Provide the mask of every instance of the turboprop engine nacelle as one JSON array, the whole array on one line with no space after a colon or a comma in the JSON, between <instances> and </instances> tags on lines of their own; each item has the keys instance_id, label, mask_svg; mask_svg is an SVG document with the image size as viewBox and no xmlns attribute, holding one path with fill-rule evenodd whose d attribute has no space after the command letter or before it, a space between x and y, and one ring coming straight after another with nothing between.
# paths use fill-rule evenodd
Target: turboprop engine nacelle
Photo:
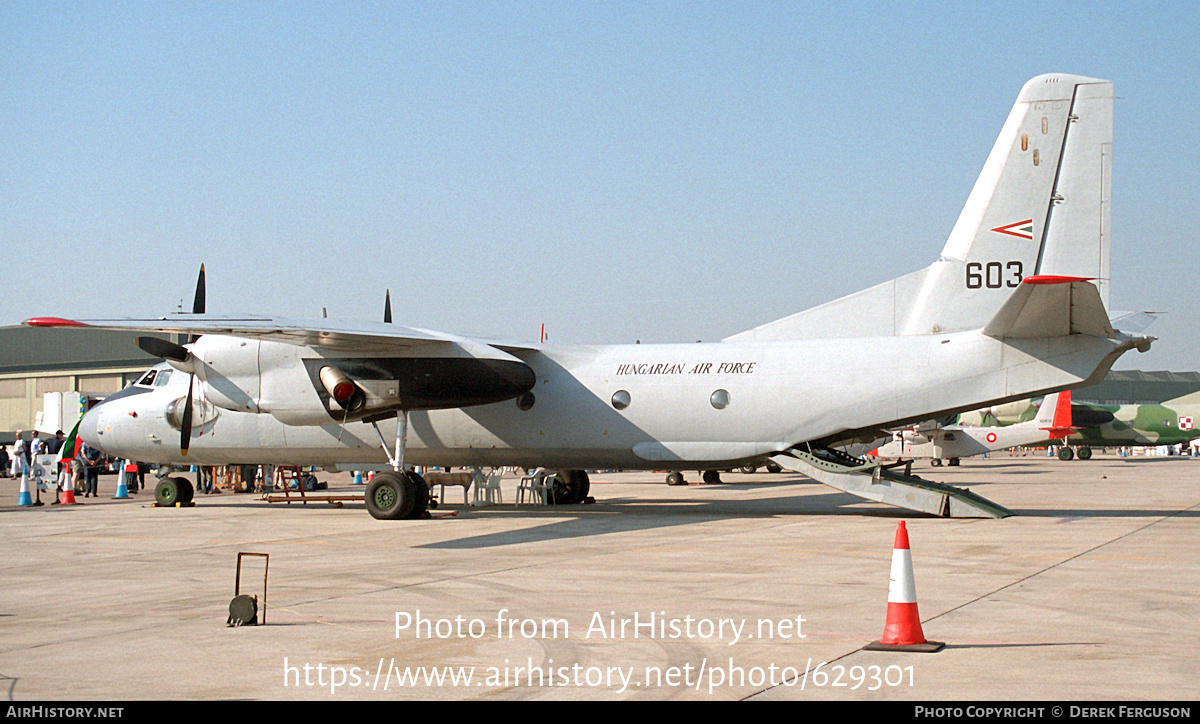
<instances>
[{"instance_id":1,"label":"turboprop engine nacelle","mask_svg":"<svg viewBox=\"0 0 1200 724\"><path fill-rule=\"evenodd\" d=\"M190 357L185 364L187 369L181 368L170 358L167 362L184 371L193 371L201 384L200 395L211 404L226 410L245 412L260 412L260 366L259 359L261 342L251 339L205 336L190 345Z\"/></svg>"},{"instance_id":2,"label":"turboprop engine nacelle","mask_svg":"<svg viewBox=\"0 0 1200 724\"><path fill-rule=\"evenodd\" d=\"M367 390L336 366L337 360L312 359L313 350L299 345L250 339L205 336L192 346L193 359L189 361L202 385L199 396L216 407L235 411L270 414L284 424L308 426L360 419L364 414L383 413L399 409L399 398L383 399Z\"/></svg>"},{"instance_id":3,"label":"turboprop engine nacelle","mask_svg":"<svg viewBox=\"0 0 1200 724\"><path fill-rule=\"evenodd\" d=\"M910 444L925 444L931 441L930 437L926 434L916 430L903 430L894 437L897 441L902 440Z\"/></svg>"},{"instance_id":4,"label":"turboprop engine nacelle","mask_svg":"<svg viewBox=\"0 0 1200 724\"><path fill-rule=\"evenodd\" d=\"M339 354L300 345L263 340L205 336L192 345L187 363L202 383L199 396L221 409L269 414L287 425L325 425L385 416L402 410L441 409L486 404L518 397L532 389L537 377L525 362L486 345L445 342L397 349L394 353L368 357Z\"/></svg>"}]
</instances>

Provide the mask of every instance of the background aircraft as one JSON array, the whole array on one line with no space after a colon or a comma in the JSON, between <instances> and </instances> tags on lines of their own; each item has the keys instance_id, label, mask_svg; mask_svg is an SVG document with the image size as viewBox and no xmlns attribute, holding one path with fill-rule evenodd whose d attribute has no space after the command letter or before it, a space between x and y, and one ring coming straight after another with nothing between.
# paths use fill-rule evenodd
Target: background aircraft
<instances>
[{"instance_id":1,"label":"background aircraft","mask_svg":"<svg viewBox=\"0 0 1200 724\"><path fill-rule=\"evenodd\" d=\"M1033 419L1009 426L993 427L934 426L926 430L903 430L893 434L893 440L869 452L872 456L884 458L930 458L932 466L940 466L944 459L951 465L958 465L960 458L1018 446L1032 445L1065 437L1074 432L1071 416L1072 405L1070 391L1046 395Z\"/></svg>"},{"instance_id":2,"label":"background aircraft","mask_svg":"<svg viewBox=\"0 0 1200 724\"><path fill-rule=\"evenodd\" d=\"M1183 444L1200 437L1197 422L1200 418L1200 390L1159 404L1139 404L1105 405L1087 402L1076 402L1071 405L1073 425L1078 429L1064 441L1075 448L1066 447L1059 452L1061 459L1068 460L1078 455L1081 459L1090 459L1092 446L1134 446ZM1033 401L1021 401L992 409L973 411L959 416L960 425L977 421L995 430L1021 423L1036 409Z\"/></svg>"},{"instance_id":3,"label":"background aircraft","mask_svg":"<svg viewBox=\"0 0 1200 724\"><path fill-rule=\"evenodd\" d=\"M79 435L114 455L161 463L220 464L235 459L296 464L387 463L393 471L376 476L366 491L367 509L377 518L403 518L424 513L428 489L405 465L548 467L559 470L557 497L578 502L589 490L585 469L725 469L765 460L821 476L876 473L837 456L834 445L877 437L883 429L1097 381L1128 349L1148 349L1152 338L1117 332L1108 319L1112 109L1111 82L1056 73L1026 82L938 259L923 269L804 312L708 344L563 345L478 339L391 324L196 314L80 322L44 317L26 323L50 326L98 326L202 336L186 346L145 337L140 344L184 376L167 380L170 397L137 384L89 411ZM882 501L904 505L904 495Z\"/></svg>"}]
</instances>

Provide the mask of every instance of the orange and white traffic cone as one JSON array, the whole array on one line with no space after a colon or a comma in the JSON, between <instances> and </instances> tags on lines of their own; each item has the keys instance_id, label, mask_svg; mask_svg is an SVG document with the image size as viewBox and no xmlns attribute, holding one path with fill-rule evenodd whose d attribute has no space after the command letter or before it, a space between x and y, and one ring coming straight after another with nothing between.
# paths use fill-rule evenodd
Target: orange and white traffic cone
<instances>
[{"instance_id":1,"label":"orange and white traffic cone","mask_svg":"<svg viewBox=\"0 0 1200 724\"><path fill-rule=\"evenodd\" d=\"M919 652L938 652L945 646L945 642L933 642L926 640L920 622L917 604L912 560L907 531L904 521L900 521L896 532L891 569L887 614L884 633L880 641L865 646L867 650Z\"/></svg>"},{"instance_id":2,"label":"orange and white traffic cone","mask_svg":"<svg viewBox=\"0 0 1200 724\"><path fill-rule=\"evenodd\" d=\"M64 469L60 472L61 488L62 488L61 499L61 504L77 504L75 497L71 472L68 469L69 465L64 465Z\"/></svg>"}]
</instances>

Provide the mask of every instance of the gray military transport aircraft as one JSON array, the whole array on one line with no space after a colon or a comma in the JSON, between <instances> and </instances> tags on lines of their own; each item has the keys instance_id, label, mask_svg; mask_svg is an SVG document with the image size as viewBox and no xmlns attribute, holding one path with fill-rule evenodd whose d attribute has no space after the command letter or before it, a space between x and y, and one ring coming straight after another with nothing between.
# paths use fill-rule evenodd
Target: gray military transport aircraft
<instances>
[{"instance_id":1,"label":"gray military transport aircraft","mask_svg":"<svg viewBox=\"0 0 1200 724\"><path fill-rule=\"evenodd\" d=\"M200 336L185 346L146 336L138 344L165 362L84 415L81 438L115 456L162 464L222 464L241 461L345 468L371 463L391 466L366 488L366 508L377 519L423 516L429 500L424 482L404 465L545 467L554 470L557 502L580 502L588 492L586 469L717 470L770 461L865 498L946 516L1002 517L1010 512L965 490L923 480L902 469L846 456L835 448L851 441L878 438L883 429L1093 383L1129 348L1148 349L1153 338L1117 332L1108 319L1113 86L1109 81L1052 73L1026 82L938 259L924 269L711 344L564 345L479 339L391 324L184 313L146 319L30 319L34 326L85 326ZM185 499L193 491L187 480L168 478Z\"/></svg>"}]
</instances>

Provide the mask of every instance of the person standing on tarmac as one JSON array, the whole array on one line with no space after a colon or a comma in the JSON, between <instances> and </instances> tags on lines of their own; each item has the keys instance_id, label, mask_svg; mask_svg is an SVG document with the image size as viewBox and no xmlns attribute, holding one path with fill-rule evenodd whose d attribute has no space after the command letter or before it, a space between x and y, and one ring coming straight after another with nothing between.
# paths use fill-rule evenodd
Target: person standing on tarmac
<instances>
[{"instance_id":1,"label":"person standing on tarmac","mask_svg":"<svg viewBox=\"0 0 1200 724\"><path fill-rule=\"evenodd\" d=\"M85 475L85 493L84 497L98 497L98 478L99 470L102 460L102 453L98 450L85 443L81 446L80 453L84 457Z\"/></svg>"},{"instance_id":2,"label":"person standing on tarmac","mask_svg":"<svg viewBox=\"0 0 1200 724\"><path fill-rule=\"evenodd\" d=\"M219 491L214 489L214 466L202 465L198 467L198 473L200 484L200 491L205 494L211 494Z\"/></svg>"},{"instance_id":3,"label":"person standing on tarmac","mask_svg":"<svg viewBox=\"0 0 1200 724\"><path fill-rule=\"evenodd\" d=\"M47 454L55 454L59 453L65 441L65 433L61 430L57 430L55 436L46 441L45 445Z\"/></svg>"},{"instance_id":4,"label":"person standing on tarmac","mask_svg":"<svg viewBox=\"0 0 1200 724\"><path fill-rule=\"evenodd\" d=\"M43 476L49 472L42 469L38 463L38 457L46 453L45 445L38 431L34 429L28 448L28 463L31 476L36 472L39 476ZM42 489L40 484L38 490Z\"/></svg>"},{"instance_id":5,"label":"person standing on tarmac","mask_svg":"<svg viewBox=\"0 0 1200 724\"><path fill-rule=\"evenodd\" d=\"M54 473L54 477L56 488L56 494L54 502L57 505L61 500L63 490L62 477L62 472L63 466L61 460L57 460L58 454L65 442L65 433L61 430L57 430L54 436L45 442L45 450L47 454L56 456L56 460Z\"/></svg>"},{"instance_id":6,"label":"person standing on tarmac","mask_svg":"<svg viewBox=\"0 0 1200 724\"><path fill-rule=\"evenodd\" d=\"M40 499L40 494L46 487L44 480L45 471L38 462L38 457L44 454L45 446L36 428L32 433L32 437L27 449L27 455L26 467L32 479L36 480L35 488L36 492L35 506L44 505Z\"/></svg>"},{"instance_id":7,"label":"person standing on tarmac","mask_svg":"<svg viewBox=\"0 0 1200 724\"><path fill-rule=\"evenodd\" d=\"M78 457L74 457L69 460L70 469L70 473L72 477L72 488L76 493L81 492L84 488L85 474L86 476L84 461Z\"/></svg>"},{"instance_id":8,"label":"person standing on tarmac","mask_svg":"<svg viewBox=\"0 0 1200 724\"><path fill-rule=\"evenodd\" d=\"M12 462L12 473L13 477L18 477L24 473L28 468L28 453L23 436L23 430L19 429L15 431L15 441L13 445Z\"/></svg>"},{"instance_id":9,"label":"person standing on tarmac","mask_svg":"<svg viewBox=\"0 0 1200 724\"><path fill-rule=\"evenodd\" d=\"M60 430L54 433L54 436L46 441L46 455L53 455L63 448L61 444L66 442L66 433Z\"/></svg>"}]
</instances>

